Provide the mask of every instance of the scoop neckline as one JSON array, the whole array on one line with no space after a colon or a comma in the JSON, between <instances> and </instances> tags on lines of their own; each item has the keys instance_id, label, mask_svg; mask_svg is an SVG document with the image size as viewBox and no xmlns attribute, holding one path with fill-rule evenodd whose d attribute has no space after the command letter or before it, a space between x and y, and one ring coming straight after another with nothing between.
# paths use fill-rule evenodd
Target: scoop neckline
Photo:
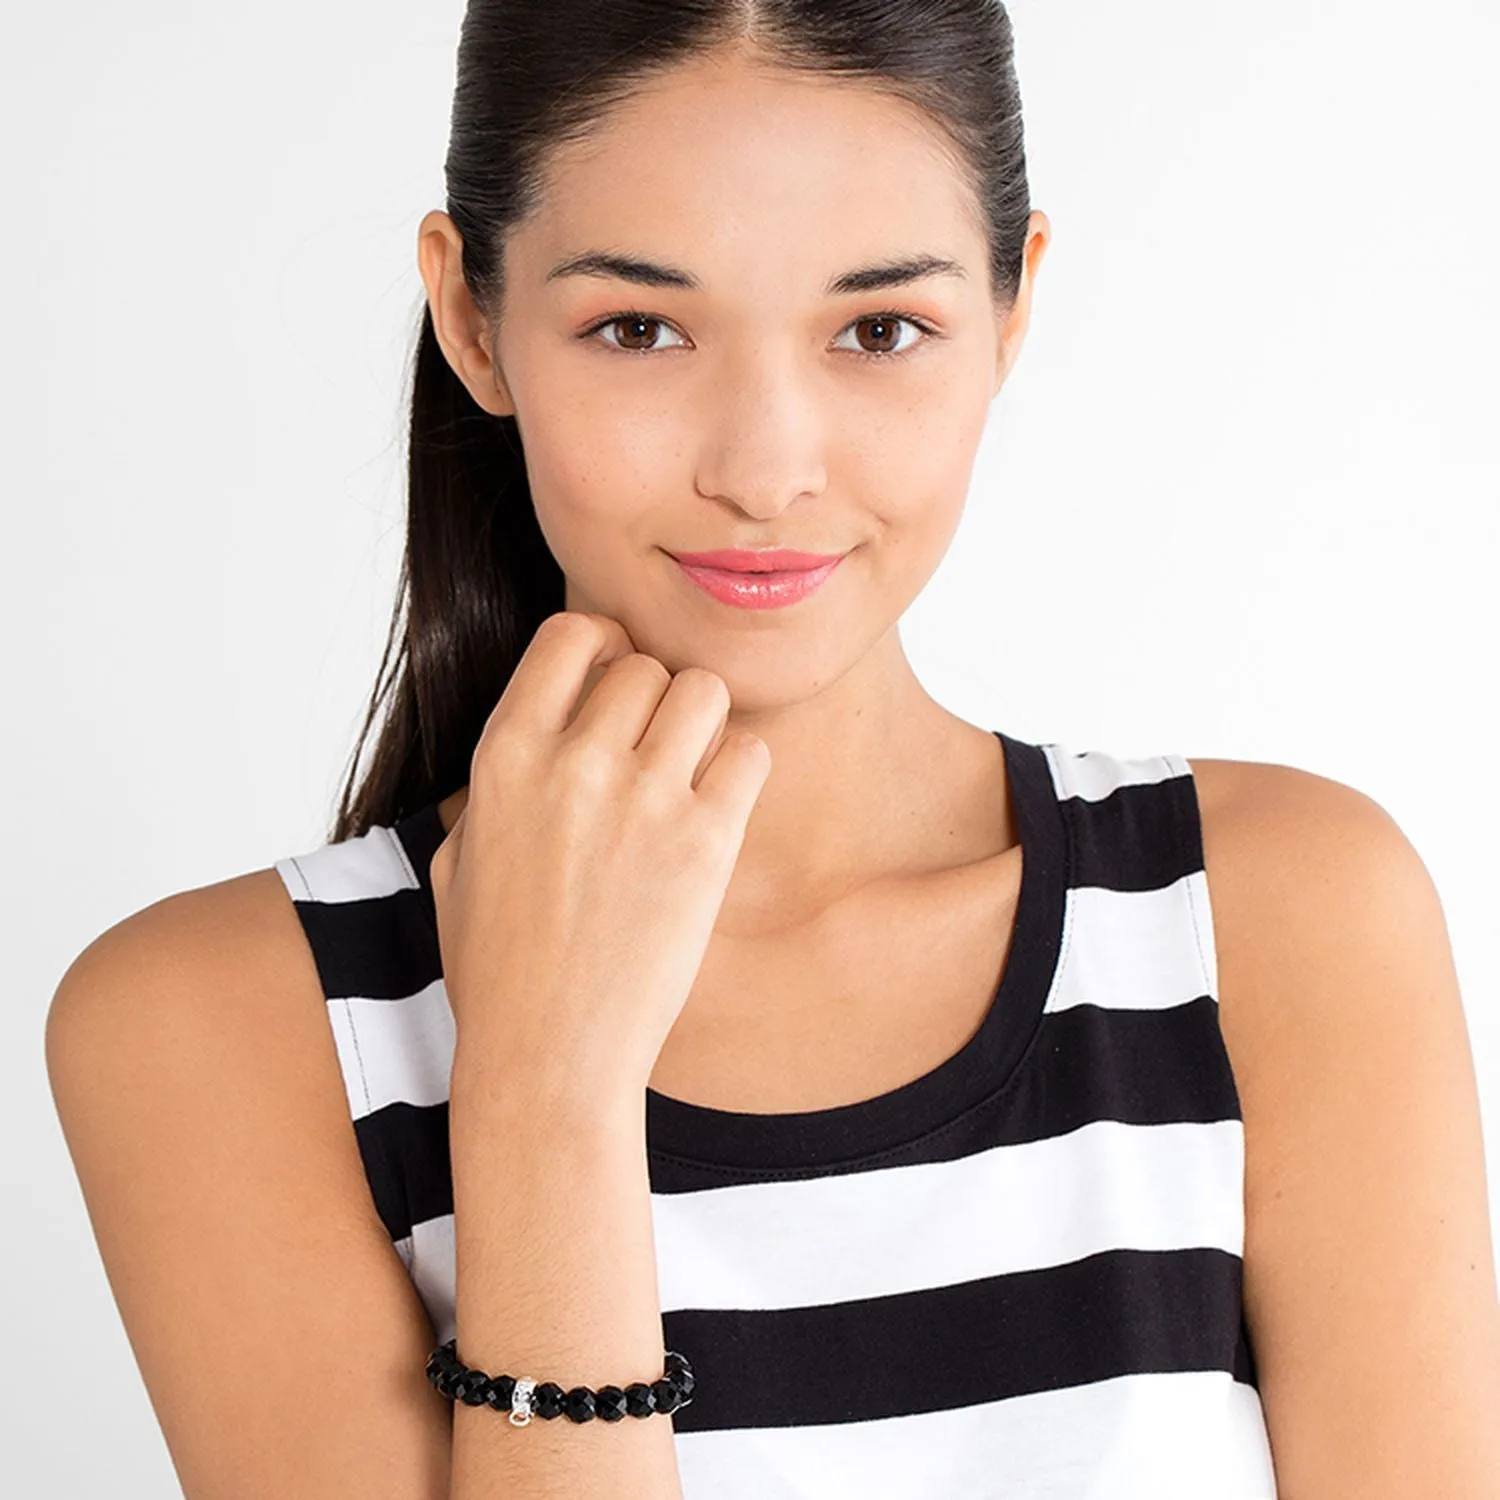
<instances>
[{"instance_id":1,"label":"scoop neckline","mask_svg":"<svg viewBox=\"0 0 1500 1500\"><path fill-rule=\"evenodd\" d=\"M939 1129L1006 1086L1036 1033L1060 957L1069 876L1069 852L1061 810L1044 748L992 730L1001 745L1023 863L1009 950L988 1007L975 1032L954 1053L924 1073L878 1095L809 1111L743 1112L690 1102L645 1086L645 1121L647 1154L743 1174L824 1170L896 1151ZM445 836L435 801L394 825L421 884L424 907L436 938L436 913L429 873L431 855Z\"/></svg>"}]
</instances>

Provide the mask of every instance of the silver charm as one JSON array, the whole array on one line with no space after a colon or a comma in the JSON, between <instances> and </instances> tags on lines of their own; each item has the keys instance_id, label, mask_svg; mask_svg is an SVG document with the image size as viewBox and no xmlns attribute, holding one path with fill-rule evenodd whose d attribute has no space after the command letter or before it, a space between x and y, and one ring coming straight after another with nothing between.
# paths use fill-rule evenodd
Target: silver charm
<instances>
[{"instance_id":1,"label":"silver charm","mask_svg":"<svg viewBox=\"0 0 1500 1500\"><path fill-rule=\"evenodd\" d=\"M517 1379L512 1395L509 1419L512 1425L521 1426L527 1425L532 1419L532 1396L536 1383L531 1377L522 1377Z\"/></svg>"}]
</instances>

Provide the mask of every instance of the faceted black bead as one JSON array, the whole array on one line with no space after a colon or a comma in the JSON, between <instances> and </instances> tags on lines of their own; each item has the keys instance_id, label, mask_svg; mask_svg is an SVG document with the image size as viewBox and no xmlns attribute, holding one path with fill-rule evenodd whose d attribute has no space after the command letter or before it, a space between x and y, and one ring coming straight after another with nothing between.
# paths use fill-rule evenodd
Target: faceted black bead
<instances>
[{"instance_id":1,"label":"faceted black bead","mask_svg":"<svg viewBox=\"0 0 1500 1500\"><path fill-rule=\"evenodd\" d=\"M442 1395L451 1399L456 1399L456 1392L455 1387L461 1380L461 1373L446 1367L439 1372L435 1385Z\"/></svg>"},{"instance_id":2,"label":"faceted black bead","mask_svg":"<svg viewBox=\"0 0 1500 1500\"><path fill-rule=\"evenodd\" d=\"M615 1422L620 1420L627 1414L626 1401L624 1390L616 1385L608 1384L598 1388L595 1393L595 1413L602 1421Z\"/></svg>"},{"instance_id":3,"label":"faceted black bead","mask_svg":"<svg viewBox=\"0 0 1500 1500\"><path fill-rule=\"evenodd\" d=\"M655 1397L657 1413L671 1414L682 1404L680 1391L672 1380L665 1376L652 1383L651 1388Z\"/></svg>"},{"instance_id":4,"label":"faceted black bead","mask_svg":"<svg viewBox=\"0 0 1500 1500\"><path fill-rule=\"evenodd\" d=\"M557 1383L549 1381L537 1385L533 1392L533 1408L534 1414L544 1419L551 1420L561 1416L566 1408L566 1393Z\"/></svg>"},{"instance_id":5,"label":"faceted black bead","mask_svg":"<svg viewBox=\"0 0 1500 1500\"><path fill-rule=\"evenodd\" d=\"M684 1368L669 1377L678 1388L685 1401L692 1396L696 1383L696 1378L690 1368Z\"/></svg>"},{"instance_id":6,"label":"faceted black bead","mask_svg":"<svg viewBox=\"0 0 1500 1500\"><path fill-rule=\"evenodd\" d=\"M512 1397L516 1383L515 1377L503 1374L490 1379L486 1403L495 1410L504 1413L509 1413L512 1403Z\"/></svg>"},{"instance_id":7,"label":"faceted black bead","mask_svg":"<svg viewBox=\"0 0 1500 1500\"><path fill-rule=\"evenodd\" d=\"M635 1417L645 1417L653 1414L656 1408L654 1392L650 1384L635 1381L624 1388L627 1413Z\"/></svg>"},{"instance_id":8,"label":"faceted black bead","mask_svg":"<svg viewBox=\"0 0 1500 1500\"><path fill-rule=\"evenodd\" d=\"M459 1379L455 1386L455 1395L463 1404L476 1407L487 1404L489 1385L488 1379L483 1372L471 1370Z\"/></svg>"},{"instance_id":9,"label":"faceted black bead","mask_svg":"<svg viewBox=\"0 0 1500 1500\"><path fill-rule=\"evenodd\" d=\"M595 1399L593 1391L588 1386L577 1386L567 1392L565 1397L567 1416L577 1424L592 1420L595 1415Z\"/></svg>"}]
</instances>

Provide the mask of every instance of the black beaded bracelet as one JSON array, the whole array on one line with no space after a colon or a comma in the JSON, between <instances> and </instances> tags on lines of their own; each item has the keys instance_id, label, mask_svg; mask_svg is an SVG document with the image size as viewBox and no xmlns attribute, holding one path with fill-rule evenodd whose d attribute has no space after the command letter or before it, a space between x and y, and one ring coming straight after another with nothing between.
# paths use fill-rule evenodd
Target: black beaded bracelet
<instances>
[{"instance_id":1,"label":"black beaded bracelet","mask_svg":"<svg viewBox=\"0 0 1500 1500\"><path fill-rule=\"evenodd\" d=\"M508 1410L512 1425L526 1426L534 1415L549 1420L565 1415L578 1424L597 1418L611 1423L627 1415L641 1418L678 1411L690 1404L696 1381L686 1357L675 1351L666 1351L664 1375L653 1383L635 1382L623 1388L609 1384L595 1389L581 1385L565 1390L555 1382L538 1383L529 1377L491 1376L465 1365L456 1355L456 1336L433 1351L426 1364L427 1377L442 1395L470 1406L486 1405L497 1411Z\"/></svg>"}]
</instances>

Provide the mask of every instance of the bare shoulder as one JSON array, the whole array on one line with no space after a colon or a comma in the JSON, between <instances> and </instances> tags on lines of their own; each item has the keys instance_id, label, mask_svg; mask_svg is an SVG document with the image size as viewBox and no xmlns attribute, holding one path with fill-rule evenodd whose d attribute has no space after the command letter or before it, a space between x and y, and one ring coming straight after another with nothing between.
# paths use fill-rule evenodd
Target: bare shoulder
<instances>
[{"instance_id":1,"label":"bare shoulder","mask_svg":"<svg viewBox=\"0 0 1500 1500\"><path fill-rule=\"evenodd\" d=\"M1462 1061L1468 1077L1447 1080L1475 1091L1462 1006L1442 904L1427 867L1397 823L1377 801L1354 787L1300 768L1259 762L1203 759L1189 761L1196 783L1219 969L1221 1022L1241 1086L1259 1092L1290 1080L1302 1059L1309 1065L1393 1040L1414 1028L1428 1037L1447 1036L1449 1068ZM1279 1110L1260 1126L1267 1134L1288 1116ZM1462 1060L1452 1048L1462 1040Z\"/></svg>"},{"instance_id":2,"label":"bare shoulder","mask_svg":"<svg viewBox=\"0 0 1500 1500\"><path fill-rule=\"evenodd\" d=\"M1371 903L1386 903L1388 916L1399 910L1394 936L1405 945L1426 942L1428 962L1449 956L1440 900L1422 859L1391 816L1377 801L1354 787L1297 767L1250 761L1190 759L1196 785L1219 958L1239 979L1221 999L1225 1026L1249 1034L1257 1019L1271 1021L1265 1007L1249 1008L1264 985L1248 985L1246 967L1258 958L1274 965L1278 954L1305 959L1309 943L1334 952L1375 936L1360 929L1379 915ZM1299 1022L1340 1026L1346 1017L1329 1008L1299 1017ZM1274 988L1290 1002L1300 992Z\"/></svg>"},{"instance_id":3,"label":"bare shoulder","mask_svg":"<svg viewBox=\"0 0 1500 1500\"><path fill-rule=\"evenodd\" d=\"M294 910L274 869L265 869L167 896L125 918L95 938L74 960L60 982L49 1016L48 1040L77 1028L86 1016L97 1022L125 1011L138 1020L167 1008L182 1009L184 991L196 995L198 987L162 982L171 976L207 978L215 966L256 982L231 985L226 1000L256 1007L283 1005L290 1011L302 1012L309 995L318 992L317 977ZM215 1020L233 1020L236 1012L214 1009ZM229 975L222 972L213 976L219 986Z\"/></svg>"},{"instance_id":4,"label":"bare shoulder","mask_svg":"<svg viewBox=\"0 0 1500 1500\"><path fill-rule=\"evenodd\" d=\"M59 983L46 1023L46 1062L54 1099L114 1298L188 1500L279 1494L303 1499L359 1492L438 1497L447 1493L450 1412L422 1374L432 1327L376 1213L363 1172L316 967L293 905L273 868L165 897L109 928L78 955ZM346 1390L358 1371L359 1400L329 1400L318 1392Z\"/></svg>"},{"instance_id":5,"label":"bare shoulder","mask_svg":"<svg viewBox=\"0 0 1500 1500\"><path fill-rule=\"evenodd\" d=\"M1469 1500L1500 1493L1500 1331L1477 1086L1460 993L1440 897L1420 856L1385 808L1357 788L1282 764L1190 759L1197 786L1219 974L1220 1019L1241 1098L1246 1146L1245 1307L1281 1490L1311 1499L1353 1493L1376 1500L1429 1492Z\"/></svg>"}]
</instances>

